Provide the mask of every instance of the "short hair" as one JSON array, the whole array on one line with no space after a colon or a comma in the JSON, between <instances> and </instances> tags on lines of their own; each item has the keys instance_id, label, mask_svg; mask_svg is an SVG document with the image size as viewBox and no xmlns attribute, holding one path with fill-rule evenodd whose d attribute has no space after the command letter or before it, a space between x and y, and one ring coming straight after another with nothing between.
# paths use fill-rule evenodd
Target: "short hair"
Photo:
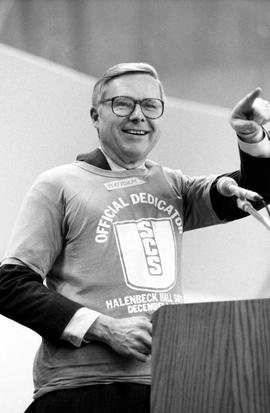
<instances>
[{"instance_id":1,"label":"short hair","mask_svg":"<svg viewBox=\"0 0 270 413\"><path fill-rule=\"evenodd\" d=\"M102 77L96 82L93 89L92 100L92 106L96 108L102 97L105 91L105 86L113 79L117 77L123 76L127 74L132 74L141 73L148 74L158 81L162 99L164 96L164 90L158 74L155 68L151 65L147 63L121 63L116 65L115 65L106 70Z\"/></svg>"}]
</instances>

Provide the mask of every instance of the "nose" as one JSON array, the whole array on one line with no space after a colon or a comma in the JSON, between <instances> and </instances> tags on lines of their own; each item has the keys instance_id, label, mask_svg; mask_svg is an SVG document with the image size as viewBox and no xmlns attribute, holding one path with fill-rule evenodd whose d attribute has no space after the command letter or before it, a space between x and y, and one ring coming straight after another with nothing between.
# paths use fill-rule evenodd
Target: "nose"
<instances>
[{"instance_id":1,"label":"nose","mask_svg":"<svg viewBox=\"0 0 270 413\"><path fill-rule=\"evenodd\" d=\"M140 104L137 102L132 113L130 114L129 119L135 121L145 121L145 117L142 111Z\"/></svg>"}]
</instances>

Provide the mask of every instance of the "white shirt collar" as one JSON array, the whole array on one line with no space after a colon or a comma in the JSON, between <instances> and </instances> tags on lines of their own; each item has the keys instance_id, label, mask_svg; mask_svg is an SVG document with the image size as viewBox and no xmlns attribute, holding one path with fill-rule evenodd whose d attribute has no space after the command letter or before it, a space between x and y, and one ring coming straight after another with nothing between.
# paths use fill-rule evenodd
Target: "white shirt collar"
<instances>
[{"instance_id":1,"label":"white shirt collar","mask_svg":"<svg viewBox=\"0 0 270 413\"><path fill-rule=\"evenodd\" d=\"M106 159L112 171L120 171L127 170L127 169L121 166L116 163L106 154L101 146L99 146L99 148L102 152ZM145 164L145 160L143 163L135 168L133 169L146 169Z\"/></svg>"}]
</instances>

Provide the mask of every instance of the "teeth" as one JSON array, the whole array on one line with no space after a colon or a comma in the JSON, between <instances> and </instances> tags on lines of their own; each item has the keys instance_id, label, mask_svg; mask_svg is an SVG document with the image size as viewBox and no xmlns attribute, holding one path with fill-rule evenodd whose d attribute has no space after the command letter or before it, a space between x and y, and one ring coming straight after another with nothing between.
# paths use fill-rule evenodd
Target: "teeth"
<instances>
[{"instance_id":1,"label":"teeth","mask_svg":"<svg viewBox=\"0 0 270 413\"><path fill-rule=\"evenodd\" d=\"M148 132L141 130L126 130L125 132L132 134L139 135L144 135Z\"/></svg>"}]
</instances>

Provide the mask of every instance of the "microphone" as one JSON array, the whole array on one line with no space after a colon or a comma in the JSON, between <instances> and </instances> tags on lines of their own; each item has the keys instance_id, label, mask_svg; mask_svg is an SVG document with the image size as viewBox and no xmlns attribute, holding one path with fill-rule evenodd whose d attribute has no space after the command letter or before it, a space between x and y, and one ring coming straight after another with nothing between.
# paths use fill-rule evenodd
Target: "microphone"
<instances>
[{"instance_id":1,"label":"microphone","mask_svg":"<svg viewBox=\"0 0 270 413\"><path fill-rule=\"evenodd\" d=\"M263 197L261 196L257 193L253 191L240 187L235 180L229 177L223 177L218 180L217 185L217 189L219 193L226 197L230 197L235 196L242 199L248 199L256 202L263 201Z\"/></svg>"}]
</instances>

